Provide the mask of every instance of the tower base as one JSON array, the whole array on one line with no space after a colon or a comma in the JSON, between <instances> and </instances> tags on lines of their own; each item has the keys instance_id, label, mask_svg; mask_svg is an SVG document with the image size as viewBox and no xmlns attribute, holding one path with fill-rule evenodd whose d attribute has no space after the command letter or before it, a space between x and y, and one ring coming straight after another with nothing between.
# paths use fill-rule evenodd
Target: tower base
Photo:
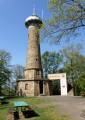
<instances>
[{"instance_id":1,"label":"tower base","mask_svg":"<svg viewBox=\"0 0 85 120\"><path fill-rule=\"evenodd\" d=\"M51 91L51 82L48 80L28 80L22 79L24 80L18 80L17 83L17 95L20 96L35 96L44 95L48 96L51 95L52 91L51 93L52 89Z\"/></svg>"}]
</instances>

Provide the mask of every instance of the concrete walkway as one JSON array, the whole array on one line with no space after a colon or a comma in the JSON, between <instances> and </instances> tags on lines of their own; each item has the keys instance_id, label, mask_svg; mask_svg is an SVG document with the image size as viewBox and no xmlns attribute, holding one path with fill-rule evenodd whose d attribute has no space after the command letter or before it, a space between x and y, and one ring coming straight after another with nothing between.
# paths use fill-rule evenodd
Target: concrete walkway
<instances>
[{"instance_id":1,"label":"concrete walkway","mask_svg":"<svg viewBox=\"0 0 85 120\"><path fill-rule=\"evenodd\" d=\"M58 111L59 113L63 115L67 115L70 119L71 120L85 120L85 98L81 97L77 97L65 96L67 97L63 96L51 96L47 97L43 96L45 97L42 96L42 99L46 99L44 100L49 101L50 104L54 106L55 106L55 107Z\"/></svg>"}]
</instances>

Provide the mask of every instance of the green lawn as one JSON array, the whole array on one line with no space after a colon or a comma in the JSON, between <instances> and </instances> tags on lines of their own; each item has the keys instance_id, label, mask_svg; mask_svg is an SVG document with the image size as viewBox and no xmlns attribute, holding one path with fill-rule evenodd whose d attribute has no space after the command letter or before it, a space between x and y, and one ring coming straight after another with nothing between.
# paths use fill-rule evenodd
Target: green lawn
<instances>
[{"instance_id":1,"label":"green lawn","mask_svg":"<svg viewBox=\"0 0 85 120\"><path fill-rule=\"evenodd\" d=\"M8 109L11 107L12 107L13 101L20 101L18 100L23 101L25 101L30 103L31 105L31 106L36 113L38 113L39 116L37 117L30 118L30 120L69 120L69 118L65 115L60 115L57 111L54 105L51 104L47 101L43 99L40 98L42 97L31 97L29 98L24 98L10 99L9 101L9 105L7 106L1 106L0 109L0 120L6 120L7 116Z\"/></svg>"}]
</instances>

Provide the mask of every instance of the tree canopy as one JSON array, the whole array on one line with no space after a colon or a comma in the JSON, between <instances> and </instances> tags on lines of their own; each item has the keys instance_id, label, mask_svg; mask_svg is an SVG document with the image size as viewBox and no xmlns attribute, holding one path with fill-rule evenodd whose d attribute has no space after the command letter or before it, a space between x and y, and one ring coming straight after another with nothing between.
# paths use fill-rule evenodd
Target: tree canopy
<instances>
[{"instance_id":1,"label":"tree canopy","mask_svg":"<svg viewBox=\"0 0 85 120\"><path fill-rule=\"evenodd\" d=\"M11 59L10 53L7 52L3 50L0 50L0 94L3 86L4 85L5 85L8 80L9 82L11 75L11 71L9 67L10 57Z\"/></svg>"},{"instance_id":2,"label":"tree canopy","mask_svg":"<svg viewBox=\"0 0 85 120\"><path fill-rule=\"evenodd\" d=\"M62 56L58 53L54 52L50 52L46 51L46 52L42 54L42 61L43 71L46 77L48 75L46 74L55 73L56 73L59 68L60 64L62 60Z\"/></svg>"},{"instance_id":3,"label":"tree canopy","mask_svg":"<svg viewBox=\"0 0 85 120\"><path fill-rule=\"evenodd\" d=\"M50 0L49 3L49 9L52 15L52 16L46 23L45 32L47 36L55 37L54 38L54 40L52 39L53 42L58 42L64 37L69 37L69 38L74 35L77 35L79 29L82 29L84 33L85 23L85 0Z\"/></svg>"},{"instance_id":4,"label":"tree canopy","mask_svg":"<svg viewBox=\"0 0 85 120\"><path fill-rule=\"evenodd\" d=\"M85 72L85 55L84 57L81 53L82 47L80 44L73 45L75 44L72 44L62 50L63 58L63 64L64 62L63 68L67 75L68 82L73 86L74 90L74 94L77 94L78 89L80 89L80 87L78 86L82 86L83 88L83 84L85 81L85 77L84 79L85 74L84 70ZM77 85L77 89L76 91L76 87ZM81 84L82 85L79 84L80 82Z\"/></svg>"}]
</instances>

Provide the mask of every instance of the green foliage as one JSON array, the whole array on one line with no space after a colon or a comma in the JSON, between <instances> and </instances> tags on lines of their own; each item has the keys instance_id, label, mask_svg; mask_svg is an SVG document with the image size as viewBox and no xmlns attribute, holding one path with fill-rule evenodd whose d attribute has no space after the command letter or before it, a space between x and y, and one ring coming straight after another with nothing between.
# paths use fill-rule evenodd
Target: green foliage
<instances>
[{"instance_id":1,"label":"green foliage","mask_svg":"<svg viewBox=\"0 0 85 120\"><path fill-rule=\"evenodd\" d=\"M55 80L52 82L53 86L53 95L60 95L61 94L60 91L60 80Z\"/></svg>"},{"instance_id":2,"label":"green foliage","mask_svg":"<svg viewBox=\"0 0 85 120\"><path fill-rule=\"evenodd\" d=\"M47 52L43 53L42 57L42 61L43 71L45 75L46 78L47 74L52 73L56 73L60 66L60 64L62 61L62 56L59 54L54 52L50 52L46 51Z\"/></svg>"},{"instance_id":3,"label":"green foliage","mask_svg":"<svg viewBox=\"0 0 85 120\"><path fill-rule=\"evenodd\" d=\"M15 95L15 92L16 80L21 79L24 77L24 67L20 65L10 65L10 60L11 58L10 53L7 52L3 50L0 50L0 96L1 94L8 95Z\"/></svg>"},{"instance_id":4,"label":"green foliage","mask_svg":"<svg viewBox=\"0 0 85 120\"><path fill-rule=\"evenodd\" d=\"M1 91L4 84L5 85L7 82L8 81L10 80L11 75L11 71L9 67L9 62L11 57L9 53L3 50L0 50L0 93L1 95Z\"/></svg>"},{"instance_id":5,"label":"green foliage","mask_svg":"<svg viewBox=\"0 0 85 120\"><path fill-rule=\"evenodd\" d=\"M81 92L85 92L85 74L83 74L83 76L82 74L76 82L76 85L79 90L80 94Z\"/></svg>"},{"instance_id":6,"label":"green foliage","mask_svg":"<svg viewBox=\"0 0 85 120\"><path fill-rule=\"evenodd\" d=\"M85 0L50 0L48 7L52 15L52 17L46 22L45 33L48 36L50 37L48 38L53 37L54 39L54 40L52 39L53 42L58 42L64 37L69 37L69 38L74 35L77 35L78 30L77 32L77 30L82 28L84 31L85 23Z\"/></svg>"},{"instance_id":7,"label":"green foliage","mask_svg":"<svg viewBox=\"0 0 85 120\"><path fill-rule=\"evenodd\" d=\"M85 71L84 73L85 69L85 58L81 53L82 46L80 44L74 45L72 44L66 48L65 47L62 51L64 64L64 71L66 72L69 83L70 82L74 89L74 94L76 95L80 95L80 91L85 90L83 88L85 87L83 86L85 81L84 82Z\"/></svg>"}]
</instances>

